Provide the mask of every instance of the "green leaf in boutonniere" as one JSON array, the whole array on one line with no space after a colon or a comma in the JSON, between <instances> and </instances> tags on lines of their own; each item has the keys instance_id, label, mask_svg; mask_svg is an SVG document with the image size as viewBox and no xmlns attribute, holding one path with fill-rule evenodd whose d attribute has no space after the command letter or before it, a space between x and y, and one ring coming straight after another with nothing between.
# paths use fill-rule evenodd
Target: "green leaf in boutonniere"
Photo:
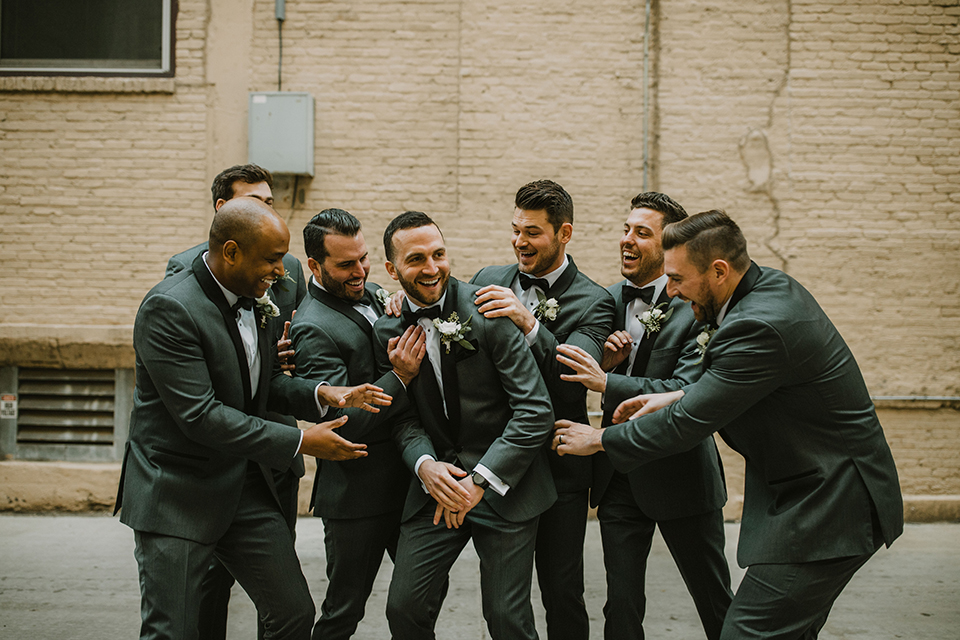
<instances>
[{"instance_id":1,"label":"green leaf in boutonniere","mask_svg":"<svg viewBox=\"0 0 960 640\"><path fill-rule=\"evenodd\" d=\"M282 291L287 292L290 290L283 284L283 280L289 282L296 284L296 280L287 273L285 272L283 276L278 277L271 286L278 286Z\"/></svg>"},{"instance_id":2,"label":"green leaf in boutonniere","mask_svg":"<svg viewBox=\"0 0 960 640\"><path fill-rule=\"evenodd\" d=\"M696 341L697 345L697 351L701 358L696 362L698 364L703 361L708 344L713 334L718 330L715 328L705 327L697 337Z\"/></svg>"},{"instance_id":3,"label":"green leaf in boutonniere","mask_svg":"<svg viewBox=\"0 0 960 640\"><path fill-rule=\"evenodd\" d=\"M546 298L545 294L538 289L535 289L538 298L538 302L533 310L533 314L536 319L541 322L545 321L552 321L556 319L560 310L560 306L558 302L555 298Z\"/></svg>"},{"instance_id":4,"label":"green leaf in boutonniere","mask_svg":"<svg viewBox=\"0 0 960 640\"><path fill-rule=\"evenodd\" d=\"M280 311L274 302L270 299L269 295L265 293L262 297L254 299L260 314L260 327L265 329L268 317L279 317Z\"/></svg>"},{"instance_id":5,"label":"green leaf in boutonniere","mask_svg":"<svg viewBox=\"0 0 960 640\"><path fill-rule=\"evenodd\" d=\"M453 312L445 322L439 318L434 319L433 323L440 335L441 343L445 346L447 355L450 353L451 343L456 342L466 349L471 351L475 350L474 346L465 340L465 334L471 331L470 323L473 317L469 317L465 322L460 323L457 312Z\"/></svg>"},{"instance_id":6,"label":"green leaf in boutonniere","mask_svg":"<svg viewBox=\"0 0 960 640\"><path fill-rule=\"evenodd\" d=\"M637 318L644 327L647 335L661 331L662 326L672 315L674 309L670 309L665 312L661 309L670 303L665 302L640 314Z\"/></svg>"}]
</instances>

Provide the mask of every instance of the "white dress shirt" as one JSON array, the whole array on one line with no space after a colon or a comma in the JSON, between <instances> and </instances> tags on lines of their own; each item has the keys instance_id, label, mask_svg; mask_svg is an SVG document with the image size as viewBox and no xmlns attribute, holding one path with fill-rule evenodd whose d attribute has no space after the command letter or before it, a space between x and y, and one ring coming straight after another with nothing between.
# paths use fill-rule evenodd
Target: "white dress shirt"
<instances>
[{"instance_id":1,"label":"white dress shirt","mask_svg":"<svg viewBox=\"0 0 960 640\"><path fill-rule=\"evenodd\" d=\"M513 281L511 288L523 305L533 313L534 308L539 304L538 290L541 294L547 295L538 285L532 285L525 291L520 284L519 272ZM565 271L569 263L569 259L564 253L564 258L562 263L558 268L540 277L546 281L550 287L554 286L556 282ZM539 330L540 324L539 320L536 320L534 327L525 337L527 345L531 346L535 341ZM532 274L524 274L532 277Z\"/></svg>"},{"instance_id":2,"label":"white dress shirt","mask_svg":"<svg viewBox=\"0 0 960 640\"><path fill-rule=\"evenodd\" d=\"M636 298L626 305L625 314L625 329L633 339L633 346L628 359L627 372L631 370L635 360L639 345L646 335L646 329L639 319L642 314L655 306L667 283L668 277L664 274L641 288L628 281L627 285L640 289L650 286L654 286L655 290L650 304L646 303L641 298Z\"/></svg>"}]
</instances>

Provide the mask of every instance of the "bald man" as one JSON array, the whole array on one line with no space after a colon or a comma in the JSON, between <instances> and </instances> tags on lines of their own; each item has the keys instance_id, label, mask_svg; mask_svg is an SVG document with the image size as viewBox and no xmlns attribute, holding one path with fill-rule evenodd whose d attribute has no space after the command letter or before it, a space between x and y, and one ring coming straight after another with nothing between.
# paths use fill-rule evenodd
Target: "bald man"
<instances>
[{"instance_id":1,"label":"bald man","mask_svg":"<svg viewBox=\"0 0 960 640\"><path fill-rule=\"evenodd\" d=\"M288 249L289 231L283 221L266 202L243 196L221 206L210 229L209 250L196 257L189 268L162 281L147 294L137 314L134 330L137 388L117 501L121 521L134 529L141 588L141 638L198 638L199 595L201 582L214 556L226 566L257 605L267 638L309 638L315 610L293 546L293 538L285 520L271 469L287 469L299 452L337 461L366 456L365 446L348 442L333 432L346 418L319 424L305 431L263 418L268 410L314 421L322 418L328 406L366 406L389 403L390 398L371 385L347 389L324 386L282 374L273 337L280 313L265 295L270 285L285 273L281 261Z\"/></svg>"}]
</instances>

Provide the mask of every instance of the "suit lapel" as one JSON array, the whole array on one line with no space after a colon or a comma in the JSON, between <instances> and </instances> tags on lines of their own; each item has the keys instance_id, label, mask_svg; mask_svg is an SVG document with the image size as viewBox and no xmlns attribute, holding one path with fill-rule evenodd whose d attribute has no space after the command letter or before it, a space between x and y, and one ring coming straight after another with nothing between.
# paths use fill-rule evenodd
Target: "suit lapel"
<instances>
[{"instance_id":1,"label":"suit lapel","mask_svg":"<svg viewBox=\"0 0 960 640\"><path fill-rule=\"evenodd\" d=\"M319 302L339 312L359 327L370 340L372 340L372 326L368 320L353 307L353 305L333 295L317 286L311 279L308 285L309 294ZM368 289L362 302L371 304L372 308L380 315L382 315L382 308L377 300L366 300L369 290Z\"/></svg>"},{"instance_id":2,"label":"suit lapel","mask_svg":"<svg viewBox=\"0 0 960 640\"><path fill-rule=\"evenodd\" d=\"M574 261L573 257L568 254L567 256L569 264L550 289L549 293L545 292L548 298L552 298L559 299L567 290L572 284L578 275L579 271Z\"/></svg>"},{"instance_id":3,"label":"suit lapel","mask_svg":"<svg viewBox=\"0 0 960 640\"><path fill-rule=\"evenodd\" d=\"M728 315L737 303L753 289L761 274L760 268L755 262L751 261L751 265L735 289L731 297L727 310Z\"/></svg>"},{"instance_id":4,"label":"suit lapel","mask_svg":"<svg viewBox=\"0 0 960 640\"><path fill-rule=\"evenodd\" d=\"M254 398L254 415L261 417L265 415L269 384L272 372L273 357L276 352L276 345L268 336L266 328L262 328L261 324L269 325L261 322L260 312L256 311L257 320L256 327L258 334L258 349L260 357L260 374L258 384L257 394Z\"/></svg>"},{"instance_id":5,"label":"suit lapel","mask_svg":"<svg viewBox=\"0 0 960 640\"><path fill-rule=\"evenodd\" d=\"M657 339L661 332L661 330L653 333L646 332L638 348L630 374L632 377L639 377L644 375L651 354ZM652 309L663 303L669 303L670 299L665 286L660 295L650 308Z\"/></svg>"},{"instance_id":6,"label":"suit lapel","mask_svg":"<svg viewBox=\"0 0 960 640\"><path fill-rule=\"evenodd\" d=\"M459 384L454 350L461 347L456 344L450 344L450 354L441 342L440 352L441 370L443 382L444 397L446 404L450 432L454 440L458 439L460 428L460 415ZM458 281L452 277L448 279L447 296L444 302L441 319L449 318L452 313L456 311L462 322L471 315L458 312Z\"/></svg>"},{"instance_id":7,"label":"suit lapel","mask_svg":"<svg viewBox=\"0 0 960 640\"><path fill-rule=\"evenodd\" d=\"M245 401L249 401L252 397L250 385L250 379L246 356L236 319L235 312L231 311L219 286L213 277L202 258L203 252L194 259L192 267L195 276L202 289L207 296L216 306L221 313L228 333L234 346L240 369Z\"/></svg>"}]
</instances>

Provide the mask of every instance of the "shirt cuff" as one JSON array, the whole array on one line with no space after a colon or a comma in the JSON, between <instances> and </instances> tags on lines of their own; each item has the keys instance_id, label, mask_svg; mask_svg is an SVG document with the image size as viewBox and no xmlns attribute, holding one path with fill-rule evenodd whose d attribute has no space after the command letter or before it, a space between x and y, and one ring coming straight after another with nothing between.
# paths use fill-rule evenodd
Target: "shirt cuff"
<instances>
[{"instance_id":1,"label":"shirt cuff","mask_svg":"<svg viewBox=\"0 0 960 640\"><path fill-rule=\"evenodd\" d=\"M435 458L428 454L424 454L416 461L414 470L418 480L419 480L424 493L429 493L427 489L422 481L419 476L419 468L425 461L430 460L435 460Z\"/></svg>"},{"instance_id":2,"label":"shirt cuff","mask_svg":"<svg viewBox=\"0 0 960 640\"><path fill-rule=\"evenodd\" d=\"M314 397L316 405L318 410L319 416L322 420L326 416L328 409L327 405L321 405L319 398L318 391L320 387L325 385L330 386L328 382L323 381L318 384L315 388L314 393Z\"/></svg>"},{"instance_id":3,"label":"shirt cuff","mask_svg":"<svg viewBox=\"0 0 960 640\"><path fill-rule=\"evenodd\" d=\"M304 435L302 430L301 429L298 445L293 457L296 458L297 455L299 455L302 445L303 435Z\"/></svg>"},{"instance_id":4,"label":"shirt cuff","mask_svg":"<svg viewBox=\"0 0 960 640\"><path fill-rule=\"evenodd\" d=\"M528 347L532 346L536 339L540 326L539 320L535 320L535 324L533 328L529 333L525 335L525 340Z\"/></svg>"},{"instance_id":5,"label":"shirt cuff","mask_svg":"<svg viewBox=\"0 0 960 640\"><path fill-rule=\"evenodd\" d=\"M398 378L398 380L405 390L407 389L407 386L396 372L395 370L390 371ZM419 460L418 462L418 467L419 465Z\"/></svg>"},{"instance_id":6,"label":"shirt cuff","mask_svg":"<svg viewBox=\"0 0 960 640\"><path fill-rule=\"evenodd\" d=\"M504 497L509 490L511 488L506 484L494 473L483 465L479 464L474 468L474 472L477 473L486 479L490 484L490 488L497 492L500 495Z\"/></svg>"}]
</instances>

